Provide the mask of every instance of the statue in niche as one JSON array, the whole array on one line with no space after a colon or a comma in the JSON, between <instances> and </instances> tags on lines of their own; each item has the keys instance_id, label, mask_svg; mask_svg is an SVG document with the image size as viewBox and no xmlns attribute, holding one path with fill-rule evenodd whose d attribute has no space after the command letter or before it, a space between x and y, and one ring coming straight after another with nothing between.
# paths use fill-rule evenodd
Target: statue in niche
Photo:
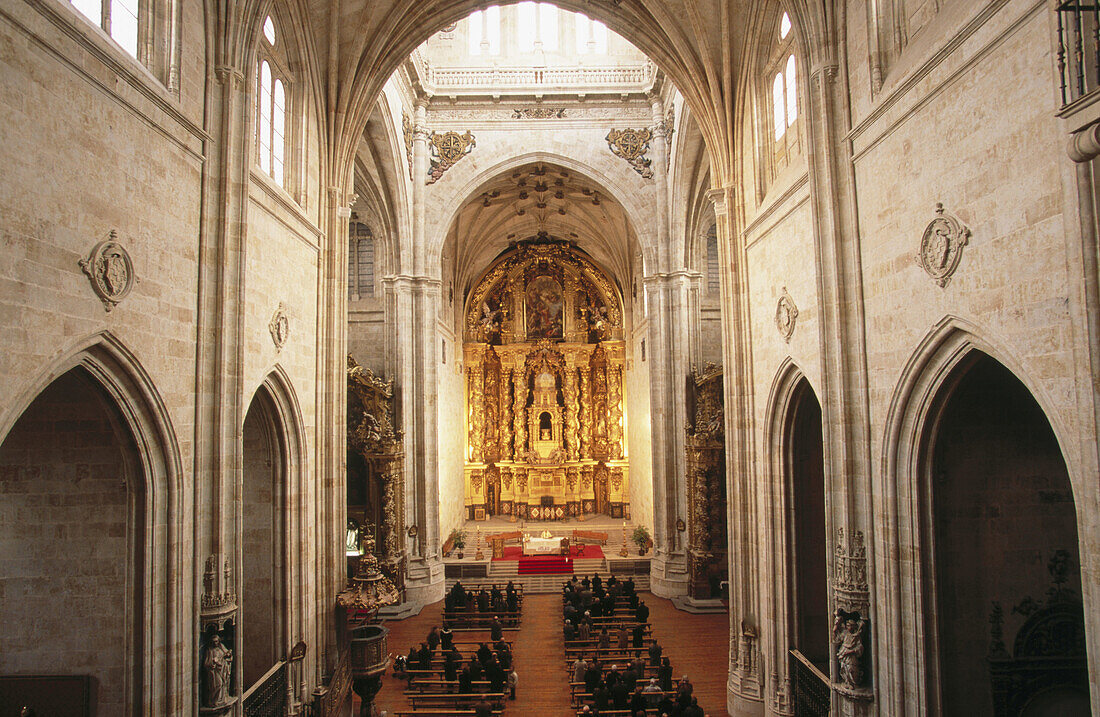
<instances>
[{"instance_id":1,"label":"statue in niche","mask_svg":"<svg viewBox=\"0 0 1100 717\"><path fill-rule=\"evenodd\" d=\"M526 314L527 334L528 340L545 339L559 339L563 338L562 311L563 303L561 289L555 280L548 276L538 276L528 284L526 292Z\"/></svg>"},{"instance_id":2,"label":"statue in niche","mask_svg":"<svg viewBox=\"0 0 1100 717\"><path fill-rule=\"evenodd\" d=\"M487 343L499 343L503 326L503 313L498 303L488 299L482 302L480 316L478 322L478 339Z\"/></svg>"},{"instance_id":3,"label":"statue in niche","mask_svg":"<svg viewBox=\"0 0 1100 717\"><path fill-rule=\"evenodd\" d=\"M360 528L357 522L353 519L349 519L347 524L346 541L346 552L350 554L358 554L360 550Z\"/></svg>"},{"instance_id":4,"label":"statue in niche","mask_svg":"<svg viewBox=\"0 0 1100 717\"><path fill-rule=\"evenodd\" d=\"M587 305L583 310L584 317L588 325L590 334L598 341L605 340L611 337L611 326L608 316L608 310L606 306L592 299L588 299Z\"/></svg>"},{"instance_id":5,"label":"statue in niche","mask_svg":"<svg viewBox=\"0 0 1100 717\"><path fill-rule=\"evenodd\" d=\"M206 699L208 707L217 707L224 704L230 700L233 652L221 644L221 636L215 632L210 638L205 653L203 661L203 667L207 683Z\"/></svg>"},{"instance_id":6,"label":"statue in niche","mask_svg":"<svg viewBox=\"0 0 1100 717\"><path fill-rule=\"evenodd\" d=\"M835 614L833 628L833 640L837 648L837 657L841 679L849 688L858 688L862 682L863 676L861 661L864 650L863 634L866 624L866 620L862 619L858 612L847 612L838 608Z\"/></svg>"}]
</instances>

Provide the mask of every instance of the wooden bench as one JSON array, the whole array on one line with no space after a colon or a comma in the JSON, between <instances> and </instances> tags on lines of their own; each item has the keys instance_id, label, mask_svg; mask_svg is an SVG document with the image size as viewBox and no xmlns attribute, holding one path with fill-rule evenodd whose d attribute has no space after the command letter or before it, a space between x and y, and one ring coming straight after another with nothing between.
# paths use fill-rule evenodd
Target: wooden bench
<instances>
[{"instance_id":1,"label":"wooden bench","mask_svg":"<svg viewBox=\"0 0 1100 717\"><path fill-rule=\"evenodd\" d=\"M394 713L395 717L475 717L476 713L473 709L464 709L421 708L410 710L402 710ZM495 708L491 711L493 715L503 715L503 708Z\"/></svg>"},{"instance_id":2,"label":"wooden bench","mask_svg":"<svg viewBox=\"0 0 1100 717\"><path fill-rule=\"evenodd\" d=\"M446 706L451 705L457 707L478 701L484 698L491 703L499 703L504 701L505 693L496 693L487 692L483 693L406 693L406 698L415 708L419 703L428 706Z\"/></svg>"}]
</instances>

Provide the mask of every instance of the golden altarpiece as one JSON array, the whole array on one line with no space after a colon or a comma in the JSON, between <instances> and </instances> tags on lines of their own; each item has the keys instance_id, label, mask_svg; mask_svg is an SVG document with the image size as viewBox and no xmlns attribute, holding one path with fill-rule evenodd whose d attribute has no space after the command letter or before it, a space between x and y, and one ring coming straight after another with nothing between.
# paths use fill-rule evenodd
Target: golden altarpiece
<instances>
[{"instance_id":1,"label":"golden altarpiece","mask_svg":"<svg viewBox=\"0 0 1100 717\"><path fill-rule=\"evenodd\" d=\"M535 240L520 242L501 256L478 282L465 304L464 337L467 432L465 476L465 504L469 520L497 515L536 520L555 520L601 514L616 518L630 518L628 462L625 449L623 312L618 289L581 249L543 236Z\"/></svg>"},{"instance_id":2,"label":"golden altarpiece","mask_svg":"<svg viewBox=\"0 0 1100 717\"><path fill-rule=\"evenodd\" d=\"M728 577L727 547L723 380L723 369L708 362L702 374L693 371L689 394L691 423L687 430L686 450L688 507L689 595L697 600L719 597L719 583Z\"/></svg>"},{"instance_id":3,"label":"golden altarpiece","mask_svg":"<svg viewBox=\"0 0 1100 717\"><path fill-rule=\"evenodd\" d=\"M402 537L405 531L404 501L403 436L394 426L394 402L393 381L383 380L348 356L347 361L348 400L347 415L347 496L348 524L346 552L350 569L357 565L365 543L374 542L381 569L394 583L399 591L403 589L406 559Z\"/></svg>"}]
</instances>

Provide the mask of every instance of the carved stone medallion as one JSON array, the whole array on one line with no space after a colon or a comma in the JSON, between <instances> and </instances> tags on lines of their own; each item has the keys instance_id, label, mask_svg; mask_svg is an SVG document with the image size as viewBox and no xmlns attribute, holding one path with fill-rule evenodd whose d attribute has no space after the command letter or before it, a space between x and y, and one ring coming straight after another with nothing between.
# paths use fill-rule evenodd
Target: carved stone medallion
<instances>
[{"instance_id":1,"label":"carved stone medallion","mask_svg":"<svg viewBox=\"0 0 1100 717\"><path fill-rule=\"evenodd\" d=\"M645 156L649 149L649 143L653 136L651 129L634 129L629 128L621 130L612 129L605 138L611 151L617 156L628 162L642 177L648 179L653 177L653 171L651 167L651 160Z\"/></svg>"},{"instance_id":2,"label":"carved stone medallion","mask_svg":"<svg viewBox=\"0 0 1100 717\"><path fill-rule=\"evenodd\" d=\"M468 131L462 134L452 131L440 134L433 132L429 139L430 163L428 184L434 183L451 167L461 159L472 151L476 144L474 136Z\"/></svg>"},{"instance_id":3,"label":"carved stone medallion","mask_svg":"<svg viewBox=\"0 0 1100 717\"><path fill-rule=\"evenodd\" d=\"M284 303L280 303L273 316L268 326L272 339L277 351L281 350L285 345L289 336L289 321L287 308Z\"/></svg>"},{"instance_id":4,"label":"carved stone medallion","mask_svg":"<svg viewBox=\"0 0 1100 717\"><path fill-rule=\"evenodd\" d=\"M132 262L126 250L117 240L117 232L113 229L108 240L98 243L92 250L88 257L79 262L80 267L88 277L93 289L109 313L130 291L134 282L134 274Z\"/></svg>"},{"instance_id":5,"label":"carved stone medallion","mask_svg":"<svg viewBox=\"0 0 1100 717\"><path fill-rule=\"evenodd\" d=\"M775 317L775 323L778 331L785 341L788 343L794 332L799 312L791 297L784 286L783 293L779 299L777 305Z\"/></svg>"},{"instance_id":6,"label":"carved stone medallion","mask_svg":"<svg viewBox=\"0 0 1100 717\"><path fill-rule=\"evenodd\" d=\"M945 212L942 203L936 203L936 216L926 228L923 234L919 251L916 258L917 262L941 288L948 284L960 263L963 247L967 245L971 232L953 216Z\"/></svg>"}]
</instances>

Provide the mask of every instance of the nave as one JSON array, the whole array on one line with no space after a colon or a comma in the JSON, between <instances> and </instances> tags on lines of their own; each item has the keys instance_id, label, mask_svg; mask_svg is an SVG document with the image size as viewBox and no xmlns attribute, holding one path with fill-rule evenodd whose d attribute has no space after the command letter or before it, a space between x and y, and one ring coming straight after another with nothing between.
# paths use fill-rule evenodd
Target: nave
<instances>
[{"instance_id":1,"label":"nave","mask_svg":"<svg viewBox=\"0 0 1100 717\"><path fill-rule=\"evenodd\" d=\"M505 700L505 716L573 717L579 713L571 704L570 677L564 661L565 648L562 627L562 599L560 593L524 595L520 629L504 632L504 639L511 642L515 669L519 678L515 701ZM659 642L674 668L674 681L687 674L694 687L693 694L707 715L723 715L726 696L726 671L722 669L728 646L729 625L727 613L697 615L678 611L670 601L641 591L639 597L650 609L649 621L653 637ZM442 624L443 601L426 606L418 615L407 619L387 622L390 651L395 655L407 654L409 648L422 642L432 627ZM406 684L389 670L385 676L382 690L375 699L375 706L390 717L413 709L405 695ZM481 642L490 640L489 631L455 631L455 641Z\"/></svg>"}]
</instances>

